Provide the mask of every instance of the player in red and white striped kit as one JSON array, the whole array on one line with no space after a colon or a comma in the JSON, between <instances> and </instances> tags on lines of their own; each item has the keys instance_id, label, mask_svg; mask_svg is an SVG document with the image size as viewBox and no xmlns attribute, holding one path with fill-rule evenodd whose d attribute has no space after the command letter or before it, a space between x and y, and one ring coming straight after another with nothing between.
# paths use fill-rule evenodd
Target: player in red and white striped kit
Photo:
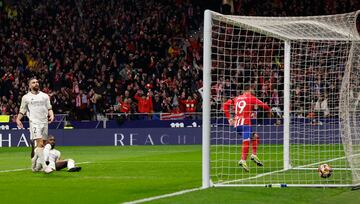
<instances>
[{"instance_id":1,"label":"player in red and white striped kit","mask_svg":"<svg viewBox=\"0 0 360 204\"><path fill-rule=\"evenodd\" d=\"M228 120L230 125L233 125L236 129L238 133L242 134L243 138L242 147L242 157L238 164L243 167L245 171L249 171L249 168L246 162L247 157L249 150L250 139L252 143L252 151L251 160L255 162L259 166L263 166L262 162L261 162L257 156L257 149L259 142L259 138L257 134L252 132L251 116L255 105L256 105L262 108L266 111L269 111L269 115L271 116L271 110L269 106L258 99L253 95L253 87L249 85L245 85L243 94L238 96L233 99L230 99L224 103L223 108L225 115ZM235 117L231 119L230 108L233 104L235 113Z\"/></svg>"}]
</instances>

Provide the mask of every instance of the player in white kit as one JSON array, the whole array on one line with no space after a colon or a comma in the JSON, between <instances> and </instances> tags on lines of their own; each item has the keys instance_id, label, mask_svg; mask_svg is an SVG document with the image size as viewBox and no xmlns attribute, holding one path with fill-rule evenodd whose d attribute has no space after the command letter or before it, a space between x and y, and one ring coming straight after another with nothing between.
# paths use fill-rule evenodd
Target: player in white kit
<instances>
[{"instance_id":1,"label":"player in white kit","mask_svg":"<svg viewBox=\"0 0 360 204\"><path fill-rule=\"evenodd\" d=\"M52 110L52 106L51 105L49 96L39 90L39 81L35 78L31 78L29 81L29 92L22 97L21 104L18 115L16 121L18 127L23 129L23 125L21 121L25 113L29 119L30 133L31 144L32 146L31 159L34 155L34 149L37 147L43 147L48 135L48 123L51 123L54 119L54 114Z\"/></svg>"},{"instance_id":2,"label":"player in white kit","mask_svg":"<svg viewBox=\"0 0 360 204\"><path fill-rule=\"evenodd\" d=\"M77 172L81 170L81 167L79 167L75 166L75 162L73 159L69 159L61 160L61 153L60 151L55 149L55 137L53 136L49 136L48 139L48 144L46 144L44 148L37 148L35 155L32 160L32 170L35 172L39 171L43 171L46 173L50 173L53 171L58 171L62 169L67 167L68 168L68 172Z\"/></svg>"}]
</instances>

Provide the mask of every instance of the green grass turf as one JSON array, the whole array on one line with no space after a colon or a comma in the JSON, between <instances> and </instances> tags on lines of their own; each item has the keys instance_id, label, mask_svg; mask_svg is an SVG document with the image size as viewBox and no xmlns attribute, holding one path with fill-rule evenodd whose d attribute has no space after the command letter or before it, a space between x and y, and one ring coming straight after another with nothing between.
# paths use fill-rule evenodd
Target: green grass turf
<instances>
[{"instance_id":1,"label":"green grass turf","mask_svg":"<svg viewBox=\"0 0 360 204\"><path fill-rule=\"evenodd\" d=\"M276 183L299 184L349 184L352 182L351 171L347 170L340 170L337 168L349 168L348 164L344 156L344 152L339 144L326 144L321 145L291 145L290 153L291 165L294 167L304 166L311 169L282 171L275 173L274 172L283 169L283 145L263 145L259 146L258 155L264 163L264 167L258 167L248 159L247 163L250 168L250 172L244 172L243 169L238 167L237 163L241 158L241 145L226 145L212 146L211 151L211 155L212 159L211 164L213 174L212 175L212 181L216 183L232 181L231 184L272 184ZM328 163L335 169L335 173L330 178L326 179L320 178L317 172L317 168L320 163ZM257 176L257 179L247 179L250 177L254 177ZM263 176L258 175L267 174Z\"/></svg>"},{"instance_id":2,"label":"green grass turf","mask_svg":"<svg viewBox=\"0 0 360 204\"><path fill-rule=\"evenodd\" d=\"M186 189L195 188L201 186L201 146L135 146L131 147L58 147L64 158L72 158L79 162L92 162L87 164L82 164L83 170L77 173L69 173L65 171L55 172L49 175L42 173L33 173L29 170L13 172L0 172L0 203L120 203L174 192ZM337 203L341 202L348 203L358 203L360 191L351 191L347 188L335 189L315 189L293 188L282 189L250 188L214 188L194 192L175 197L156 200L151 203L276 203ZM6 170L28 168L30 165L29 148L0 148L0 171Z\"/></svg>"}]
</instances>

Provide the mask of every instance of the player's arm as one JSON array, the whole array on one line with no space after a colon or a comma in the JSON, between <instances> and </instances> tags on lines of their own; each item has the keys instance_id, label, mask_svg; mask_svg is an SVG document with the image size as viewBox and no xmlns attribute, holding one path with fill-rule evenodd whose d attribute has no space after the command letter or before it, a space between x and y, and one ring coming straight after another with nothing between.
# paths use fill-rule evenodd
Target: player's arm
<instances>
[{"instance_id":1,"label":"player's arm","mask_svg":"<svg viewBox=\"0 0 360 204\"><path fill-rule=\"evenodd\" d=\"M135 95L134 94L134 98L138 101L142 100L140 99L142 98L138 95L143 92L142 91L142 90L139 89Z\"/></svg>"},{"instance_id":2,"label":"player's arm","mask_svg":"<svg viewBox=\"0 0 360 204\"><path fill-rule=\"evenodd\" d=\"M49 165L50 161L49 163L49 156L51 148L51 145L50 144L46 144L43 150L45 164L48 165Z\"/></svg>"},{"instance_id":3,"label":"player's arm","mask_svg":"<svg viewBox=\"0 0 360 204\"><path fill-rule=\"evenodd\" d=\"M253 99L252 104L257 105L263 109L264 110L269 112L269 117L272 117L271 108L265 103L255 97L251 98Z\"/></svg>"},{"instance_id":4,"label":"player's arm","mask_svg":"<svg viewBox=\"0 0 360 204\"><path fill-rule=\"evenodd\" d=\"M49 123L53 122L54 120L54 114L52 109L49 109L48 111L49 119Z\"/></svg>"},{"instance_id":5,"label":"player's arm","mask_svg":"<svg viewBox=\"0 0 360 204\"><path fill-rule=\"evenodd\" d=\"M50 97L48 95L47 97L47 106L49 119L49 123L53 122L54 118L54 115L50 101Z\"/></svg>"},{"instance_id":6,"label":"player's arm","mask_svg":"<svg viewBox=\"0 0 360 204\"><path fill-rule=\"evenodd\" d=\"M21 120L26 113L27 109L27 104L25 100L25 97L22 97L21 103L18 115L17 116L16 121L18 128L24 128L22 123Z\"/></svg>"},{"instance_id":7,"label":"player's arm","mask_svg":"<svg viewBox=\"0 0 360 204\"><path fill-rule=\"evenodd\" d=\"M17 127L20 128L24 128L22 123L21 120L23 118L24 114L20 112L19 112L16 119Z\"/></svg>"},{"instance_id":8,"label":"player's arm","mask_svg":"<svg viewBox=\"0 0 360 204\"><path fill-rule=\"evenodd\" d=\"M232 124L233 119L231 118L230 109L231 105L233 104L233 100L231 99L227 100L223 105L223 109L225 116L228 120L230 125Z\"/></svg>"}]
</instances>

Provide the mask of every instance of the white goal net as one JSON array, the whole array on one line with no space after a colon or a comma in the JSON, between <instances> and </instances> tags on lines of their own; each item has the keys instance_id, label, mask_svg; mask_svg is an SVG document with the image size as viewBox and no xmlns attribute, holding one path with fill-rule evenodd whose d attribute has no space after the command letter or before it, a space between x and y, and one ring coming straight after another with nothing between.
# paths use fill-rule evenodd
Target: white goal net
<instances>
[{"instance_id":1,"label":"white goal net","mask_svg":"<svg viewBox=\"0 0 360 204\"><path fill-rule=\"evenodd\" d=\"M356 25L358 12L327 16L295 17L262 17L228 16L206 10L204 33L204 78L203 131L203 186L234 186L249 185L262 186L278 184L285 186L351 186L360 184L360 40ZM238 165L244 154L243 135L230 125L224 113L224 103L243 93L244 87L249 85L254 88L254 96L271 107L273 114L272 118L260 107L254 106L251 116L252 130L246 162L249 171ZM317 167L322 164L329 164L333 170L332 175L325 179L319 176ZM264 166L259 166L251 160L252 153L258 156ZM230 115L234 117L234 106L230 110Z\"/></svg>"}]
</instances>

